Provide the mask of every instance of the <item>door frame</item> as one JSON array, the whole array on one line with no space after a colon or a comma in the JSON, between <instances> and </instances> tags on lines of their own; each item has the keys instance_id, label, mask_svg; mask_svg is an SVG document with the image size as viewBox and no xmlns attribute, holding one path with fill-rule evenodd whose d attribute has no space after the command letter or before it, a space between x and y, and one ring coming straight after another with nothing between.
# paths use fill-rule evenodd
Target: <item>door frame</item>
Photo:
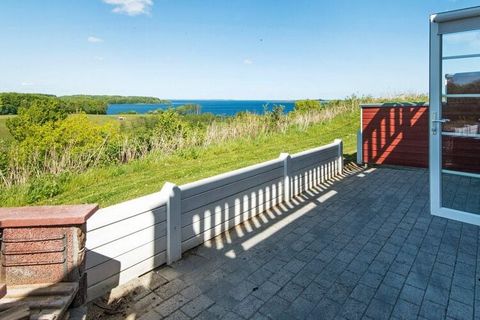
<instances>
[{"instance_id":1,"label":"door frame","mask_svg":"<svg viewBox=\"0 0 480 320\"><path fill-rule=\"evenodd\" d=\"M480 225L480 215L466 212L444 207L442 207L442 136L441 123L433 121L441 119L442 111L442 87L443 83L442 74L442 63L443 59L442 48L442 35L450 33L475 30L480 30L480 7L465 9L435 14L430 17L430 42L429 75L429 164L430 190L430 210L432 215L438 216L472 224Z\"/></svg>"}]
</instances>

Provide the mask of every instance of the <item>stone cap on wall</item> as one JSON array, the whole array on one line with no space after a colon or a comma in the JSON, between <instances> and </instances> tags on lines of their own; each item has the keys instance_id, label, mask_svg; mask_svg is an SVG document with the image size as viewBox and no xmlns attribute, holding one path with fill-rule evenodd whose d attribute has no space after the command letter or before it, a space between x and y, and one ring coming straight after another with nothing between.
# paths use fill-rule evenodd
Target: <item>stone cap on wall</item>
<instances>
[{"instance_id":1,"label":"stone cap on wall","mask_svg":"<svg viewBox=\"0 0 480 320\"><path fill-rule=\"evenodd\" d=\"M86 205L70 205L48 206L0 208L0 228L31 227L69 225L80 225L85 223L98 209L98 204L88 204Z\"/></svg>"}]
</instances>

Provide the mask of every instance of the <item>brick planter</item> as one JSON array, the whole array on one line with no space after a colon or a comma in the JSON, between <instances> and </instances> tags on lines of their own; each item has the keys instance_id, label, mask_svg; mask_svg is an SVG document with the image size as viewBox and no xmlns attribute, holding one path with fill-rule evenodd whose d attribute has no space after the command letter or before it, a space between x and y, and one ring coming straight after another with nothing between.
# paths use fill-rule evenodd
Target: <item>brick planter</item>
<instances>
[{"instance_id":1,"label":"brick planter","mask_svg":"<svg viewBox=\"0 0 480 320\"><path fill-rule=\"evenodd\" d=\"M0 258L0 283L4 283L8 286L65 282L78 282L80 289L74 304L82 304L85 300L86 290L85 263L84 259L85 253L86 220L98 210L98 205L80 205L76 206L54 206L10 208L0 208L0 229L2 233L2 238Z\"/></svg>"}]
</instances>

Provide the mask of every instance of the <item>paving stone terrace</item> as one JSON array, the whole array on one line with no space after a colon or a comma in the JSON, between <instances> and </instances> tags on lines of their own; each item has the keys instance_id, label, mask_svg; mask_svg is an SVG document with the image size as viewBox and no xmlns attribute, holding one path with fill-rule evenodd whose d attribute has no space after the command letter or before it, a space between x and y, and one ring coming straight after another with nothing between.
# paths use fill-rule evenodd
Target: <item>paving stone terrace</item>
<instances>
[{"instance_id":1,"label":"paving stone terrace","mask_svg":"<svg viewBox=\"0 0 480 320\"><path fill-rule=\"evenodd\" d=\"M185 254L182 260L169 267L163 267L140 278L135 285L117 318L133 319L301 319L480 319L480 298L479 227L431 216L429 212L428 193L428 174L427 170L382 167L351 171L344 177L304 195L290 205L263 215Z\"/></svg>"}]
</instances>

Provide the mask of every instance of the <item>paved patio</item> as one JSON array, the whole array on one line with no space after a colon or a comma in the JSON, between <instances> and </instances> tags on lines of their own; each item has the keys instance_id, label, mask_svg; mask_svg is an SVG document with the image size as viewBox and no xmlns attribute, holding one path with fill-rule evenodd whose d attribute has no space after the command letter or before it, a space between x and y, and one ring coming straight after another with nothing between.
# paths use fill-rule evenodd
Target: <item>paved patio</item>
<instances>
[{"instance_id":1,"label":"paved patio","mask_svg":"<svg viewBox=\"0 0 480 320\"><path fill-rule=\"evenodd\" d=\"M430 216L428 200L428 172L424 170L384 168L352 171L349 176L322 187L301 198L290 206L258 217L250 222L187 253L182 260L170 267L163 267L142 277L135 286L118 318L139 319L288 319L444 319L480 319L480 272L478 227Z\"/></svg>"}]
</instances>

